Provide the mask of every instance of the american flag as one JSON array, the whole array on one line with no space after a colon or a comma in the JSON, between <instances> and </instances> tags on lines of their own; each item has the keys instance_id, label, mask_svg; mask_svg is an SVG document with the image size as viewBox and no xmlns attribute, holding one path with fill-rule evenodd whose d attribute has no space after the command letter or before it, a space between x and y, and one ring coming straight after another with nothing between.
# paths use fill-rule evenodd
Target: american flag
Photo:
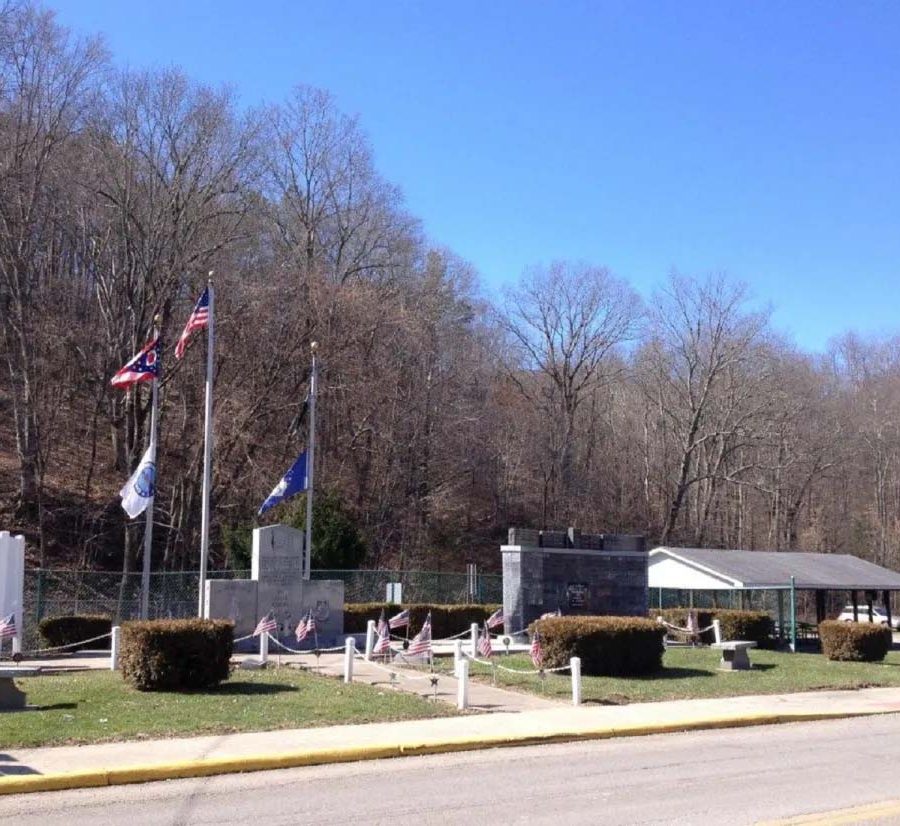
<instances>
[{"instance_id":1,"label":"american flag","mask_svg":"<svg viewBox=\"0 0 900 826\"><path fill-rule=\"evenodd\" d=\"M15 619L15 614L13 612L0 621L0 639L11 637L15 637L17 633Z\"/></svg>"},{"instance_id":2,"label":"american flag","mask_svg":"<svg viewBox=\"0 0 900 826\"><path fill-rule=\"evenodd\" d=\"M432 647L431 614L429 612L423 625L420 631L410 643L407 654L412 655L427 653L431 653Z\"/></svg>"},{"instance_id":3,"label":"american flag","mask_svg":"<svg viewBox=\"0 0 900 826\"><path fill-rule=\"evenodd\" d=\"M273 612L270 611L267 615L260 619L253 633L253 636L258 636L265 633L271 633L277 630L277 623Z\"/></svg>"},{"instance_id":4,"label":"american flag","mask_svg":"<svg viewBox=\"0 0 900 826\"><path fill-rule=\"evenodd\" d=\"M373 653L377 655L385 654L390 651L390 640L389 627L384 615L383 610L378 622L377 627L378 638L373 648Z\"/></svg>"},{"instance_id":5,"label":"american flag","mask_svg":"<svg viewBox=\"0 0 900 826\"><path fill-rule=\"evenodd\" d=\"M308 611L306 615L301 619L297 626L295 634L298 643L303 641L314 629L314 621L312 620L311 611Z\"/></svg>"},{"instance_id":6,"label":"american flag","mask_svg":"<svg viewBox=\"0 0 900 826\"><path fill-rule=\"evenodd\" d=\"M538 631L535 631L532 640L530 652L532 661L535 667L539 669L542 667L543 659L543 655L540 635Z\"/></svg>"},{"instance_id":7,"label":"american flag","mask_svg":"<svg viewBox=\"0 0 900 826\"><path fill-rule=\"evenodd\" d=\"M395 629L400 627L409 626L410 620L410 609L405 609L389 619L389 629Z\"/></svg>"},{"instance_id":8,"label":"american flag","mask_svg":"<svg viewBox=\"0 0 900 826\"><path fill-rule=\"evenodd\" d=\"M478 644L478 650L481 655L486 658L490 658L492 655L492 646L488 622L486 622L484 628L484 632L480 637Z\"/></svg>"},{"instance_id":9,"label":"american flag","mask_svg":"<svg viewBox=\"0 0 900 826\"><path fill-rule=\"evenodd\" d=\"M491 629L505 624L505 619L502 608L494 612L487 620L487 627Z\"/></svg>"},{"instance_id":10,"label":"american flag","mask_svg":"<svg viewBox=\"0 0 900 826\"><path fill-rule=\"evenodd\" d=\"M182 358L186 349L187 344L191 334L195 330L202 329L208 326L209 318L209 288L207 285L196 304L176 345L175 352L176 359Z\"/></svg>"},{"instance_id":11,"label":"american flag","mask_svg":"<svg viewBox=\"0 0 900 826\"><path fill-rule=\"evenodd\" d=\"M136 383L153 380L158 377L160 370L160 354L161 344L158 336L145 345L143 349L131 359L128 363L115 373L110 382L112 386L119 388L127 388Z\"/></svg>"}]
</instances>

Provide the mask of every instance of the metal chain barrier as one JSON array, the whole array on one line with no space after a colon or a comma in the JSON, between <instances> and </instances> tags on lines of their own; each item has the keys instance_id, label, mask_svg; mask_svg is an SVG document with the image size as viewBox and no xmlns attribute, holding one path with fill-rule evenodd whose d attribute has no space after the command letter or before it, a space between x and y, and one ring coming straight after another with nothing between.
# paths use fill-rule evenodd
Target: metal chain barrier
<instances>
[{"instance_id":1,"label":"metal chain barrier","mask_svg":"<svg viewBox=\"0 0 900 826\"><path fill-rule=\"evenodd\" d=\"M317 656L324 653L331 653L345 650L345 645L327 648L299 649L293 649L278 640L269 633L267 633L269 640L281 648L290 653L297 654L311 654Z\"/></svg>"},{"instance_id":2,"label":"metal chain barrier","mask_svg":"<svg viewBox=\"0 0 900 826\"><path fill-rule=\"evenodd\" d=\"M112 633L111 631L95 637L80 641L59 646L43 648L33 649L21 652L22 656L29 655L33 655L56 651L60 651L71 648L82 646L92 642L111 637Z\"/></svg>"}]
</instances>

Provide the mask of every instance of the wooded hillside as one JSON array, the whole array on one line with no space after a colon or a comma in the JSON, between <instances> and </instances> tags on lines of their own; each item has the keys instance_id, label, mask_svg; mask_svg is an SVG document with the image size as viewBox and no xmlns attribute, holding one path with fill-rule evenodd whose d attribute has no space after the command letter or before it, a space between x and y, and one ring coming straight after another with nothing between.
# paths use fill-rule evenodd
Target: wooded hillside
<instances>
[{"instance_id":1,"label":"wooded hillside","mask_svg":"<svg viewBox=\"0 0 900 826\"><path fill-rule=\"evenodd\" d=\"M146 341L157 313L165 336L154 569L198 567L205 337L196 335L184 360L172 357L175 342L211 269L215 271L217 329L212 564L226 565L264 498L305 444L305 429L294 427L305 397L311 340L318 341L322 365L316 475L334 511L358 528L367 547L367 566L460 567L467 561L498 565L497 546L509 525L642 533L670 544L850 552L896 568L900 561L900 339L862 341L848 332L823 357L797 351L726 275L694 277L661 274L659 291L643 297L600 265L561 261L534 266L496 303L487 299L471 266L425 236L398 189L379 175L362 126L322 91L301 86L281 104L244 111L229 91L197 84L177 70L124 71L111 64L100 41L75 37L38 6L9 2L0 13L0 322L0 528L27 532L31 564L134 569L144 523L127 523L117 493L144 451L150 392L122 393L108 380Z\"/></svg>"}]
</instances>

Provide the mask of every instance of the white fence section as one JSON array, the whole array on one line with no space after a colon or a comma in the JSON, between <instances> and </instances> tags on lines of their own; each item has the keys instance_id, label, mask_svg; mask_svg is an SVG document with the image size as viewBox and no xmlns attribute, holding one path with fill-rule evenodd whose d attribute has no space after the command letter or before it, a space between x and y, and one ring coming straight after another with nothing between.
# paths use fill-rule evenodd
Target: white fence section
<instances>
[{"instance_id":1,"label":"white fence section","mask_svg":"<svg viewBox=\"0 0 900 826\"><path fill-rule=\"evenodd\" d=\"M117 670L118 664L120 645L120 635L121 631L120 626L116 625L111 628L110 657L110 670Z\"/></svg>"},{"instance_id":2,"label":"white fence section","mask_svg":"<svg viewBox=\"0 0 900 826\"><path fill-rule=\"evenodd\" d=\"M582 702L581 662L580 657L572 657L570 660L570 669L572 689L572 700L574 706L580 706Z\"/></svg>"},{"instance_id":3,"label":"white fence section","mask_svg":"<svg viewBox=\"0 0 900 826\"><path fill-rule=\"evenodd\" d=\"M6 531L0 531L0 620L12 614L15 620L16 634L12 639L12 652L18 652L22 649L24 615L23 604L25 537L20 535L14 536Z\"/></svg>"}]
</instances>

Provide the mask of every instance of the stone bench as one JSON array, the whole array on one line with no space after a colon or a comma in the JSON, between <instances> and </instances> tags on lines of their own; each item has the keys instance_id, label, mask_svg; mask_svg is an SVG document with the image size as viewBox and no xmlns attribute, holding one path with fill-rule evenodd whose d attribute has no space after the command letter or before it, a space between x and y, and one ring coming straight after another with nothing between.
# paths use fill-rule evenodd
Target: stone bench
<instances>
[{"instance_id":1,"label":"stone bench","mask_svg":"<svg viewBox=\"0 0 900 826\"><path fill-rule=\"evenodd\" d=\"M2 667L0 671L0 711L9 710L20 710L26 707L26 695L14 684L14 678L38 676L41 672L40 667Z\"/></svg>"},{"instance_id":2,"label":"stone bench","mask_svg":"<svg viewBox=\"0 0 900 826\"><path fill-rule=\"evenodd\" d=\"M741 670L750 670L752 666L749 657L749 649L756 647L757 643L753 641L736 640L711 644L711 648L721 650L722 654L719 669L728 671Z\"/></svg>"}]
</instances>

